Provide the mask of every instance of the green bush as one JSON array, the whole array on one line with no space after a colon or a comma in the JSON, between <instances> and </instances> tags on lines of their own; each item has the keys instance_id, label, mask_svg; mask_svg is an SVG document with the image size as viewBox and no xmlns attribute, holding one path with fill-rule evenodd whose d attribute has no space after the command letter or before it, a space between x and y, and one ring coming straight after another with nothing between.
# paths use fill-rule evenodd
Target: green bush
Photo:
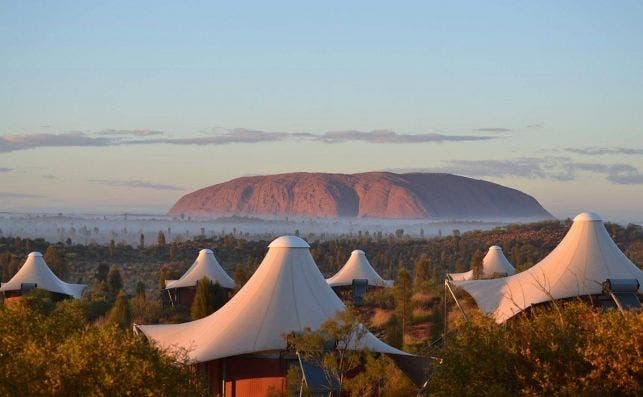
<instances>
[{"instance_id":1,"label":"green bush","mask_svg":"<svg viewBox=\"0 0 643 397\"><path fill-rule=\"evenodd\" d=\"M512 319L505 325L499 325L487 317L476 315L467 323L461 323L457 328L455 335L448 338L444 346L437 354L445 361L437 366L430 382L431 395L495 395L613 395L634 396L643 394L641 383L643 376L643 315L639 312L627 312L625 316L616 310L601 311L594 309L583 303L573 302L562 307L560 311L547 307L535 307L531 314Z\"/></svg>"},{"instance_id":2,"label":"green bush","mask_svg":"<svg viewBox=\"0 0 643 397\"><path fill-rule=\"evenodd\" d=\"M86 305L81 300L60 302L47 314L40 311L41 305L34 309L25 301L0 307L0 396L69 396L73 395L94 396L131 395L146 396L184 396L207 395L204 383L191 366L184 364L183 359L160 352L129 330L123 330L113 324L94 325L86 322Z\"/></svg>"}]
</instances>

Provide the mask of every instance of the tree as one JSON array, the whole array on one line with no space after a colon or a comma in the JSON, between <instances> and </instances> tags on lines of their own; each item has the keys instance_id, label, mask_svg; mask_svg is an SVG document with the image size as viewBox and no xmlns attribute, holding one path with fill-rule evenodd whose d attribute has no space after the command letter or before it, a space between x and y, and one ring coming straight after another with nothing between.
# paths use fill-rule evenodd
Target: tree
<instances>
[{"instance_id":1,"label":"tree","mask_svg":"<svg viewBox=\"0 0 643 397\"><path fill-rule=\"evenodd\" d=\"M367 352L363 361L363 369L356 375L347 381L347 389L350 390L351 397L372 396L412 396L417 394L417 389L410 380L395 364L390 358L384 355L374 355Z\"/></svg>"},{"instance_id":2,"label":"tree","mask_svg":"<svg viewBox=\"0 0 643 397\"><path fill-rule=\"evenodd\" d=\"M110 257L113 257L115 252L116 245L114 239L111 239L110 242L109 247L109 251Z\"/></svg>"},{"instance_id":3,"label":"tree","mask_svg":"<svg viewBox=\"0 0 643 397\"><path fill-rule=\"evenodd\" d=\"M246 269L243 265L239 264L237 264L234 271L233 276L233 278L235 282L237 290L241 288L246 283L249 278Z\"/></svg>"},{"instance_id":4,"label":"tree","mask_svg":"<svg viewBox=\"0 0 643 397\"><path fill-rule=\"evenodd\" d=\"M145 245L145 238L143 233L140 234L139 243L139 249L144 249Z\"/></svg>"},{"instance_id":5,"label":"tree","mask_svg":"<svg viewBox=\"0 0 643 397\"><path fill-rule=\"evenodd\" d=\"M388 344L399 349L403 348L404 339L403 337L402 324L400 318L395 314L393 314L386 323L384 327L384 331L383 340Z\"/></svg>"},{"instance_id":6,"label":"tree","mask_svg":"<svg viewBox=\"0 0 643 397\"><path fill-rule=\"evenodd\" d=\"M159 231L157 237L157 246L160 247L164 247L166 243L165 233L164 235L163 231Z\"/></svg>"},{"instance_id":7,"label":"tree","mask_svg":"<svg viewBox=\"0 0 643 397\"><path fill-rule=\"evenodd\" d=\"M114 305L111 310L109 316L109 321L119 326L124 329L126 329L129 327L131 320L131 312L128 300L123 291L121 290L118 294L115 301Z\"/></svg>"},{"instance_id":8,"label":"tree","mask_svg":"<svg viewBox=\"0 0 643 397\"><path fill-rule=\"evenodd\" d=\"M367 332L351 311L347 309L337 314L322 324L319 329L314 331L306 327L301 334L286 335L289 347L299 354L303 359L320 367L324 373L328 384L331 385L337 381L339 388L337 395L341 395L344 382L350 372L355 370L361 365L363 350L355 350L354 346L362 346L362 341Z\"/></svg>"},{"instance_id":9,"label":"tree","mask_svg":"<svg viewBox=\"0 0 643 397\"><path fill-rule=\"evenodd\" d=\"M139 281L136 285L136 291L137 297L138 297L144 300L146 299L146 286L144 282L143 281Z\"/></svg>"},{"instance_id":10,"label":"tree","mask_svg":"<svg viewBox=\"0 0 643 397\"><path fill-rule=\"evenodd\" d=\"M175 244L171 243L170 242L169 251L169 256L170 260L176 259L175 258Z\"/></svg>"},{"instance_id":11,"label":"tree","mask_svg":"<svg viewBox=\"0 0 643 397\"><path fill-rule=\"evenodd\" d=\"M68 275L68 272L64 255L60 253L54 245L49 245L44 254L44 259L47 264L55 275L62 279L66 279Z\"/></svg>"},{"instance_id":12,"label":"tree","mask_svg":"<svg viewBox=\"0 0 643 397\"><path fill-rule=\"evenodd\" d=\"M197 284L196 294L190 310L191 318L195 320L205 317L217 310L225 303L227 296L227 291L217 283L213 283L209 278L203 277Z\"/></svg>"},{"instance_id":13,"label":"tree","mask_svg":"<svg viewBox=\"0 0 643 397\"><path fill-rule=\"evenodd\" d=\"M123 288L123 284L120 272L116 266L117 265L112 265L107 275L106 284L107 282L107 287L109 292L115 295Z\"/></svg>"},{"instance_id":14,"label":"tree","mask_svg":"<svg viewBox=\"0 0 643 397\"><path fill-rule=\"evenodd\" d=\"M483 259L484 255L478 250L476 250L473 255L471 261L471 269L473 273L473 279L478 279L482 277L483 275Z\"/></svg>"},{"instance_id":15,"label":"tree","mask_svg":"<svg viewBox=\"0 0 643 397\"><path fill-rule=\"evenodd\" d=\"M494 320L475 311L470 314L469 322L457 324L454 336L435 354L444 359L440 365L435 366L429 389L430 394L440 396L467 395L488 395L499 396L532 395L637 396L643 394L641 352L641 336L643 332L643 314L639 311L627 311L623 316L618 310L597 310L583 302L573 301L563 305L560 312L545 306L532 307L529 316L517 316L503 325L496 324Z\"/></svg>"},{"instance_id":16,"label":"tree","mask_svg":"<svg viewBox=\"0 0 643 397\"><path fill-rule=\"evenodd\" d=\"M416 288L429 279L430 275L430 265L429 259L427 254L421 254L419 258L416 260L414 268L414 284Z\"/></svg>"},{"instance_id":17,"label":"tree","mask_svg":"<svg viewBox=\"0 0 643 397\"><path fill-rule=\"evenodd\" d=\"M102 263L98 265L94 276L96 280L100 282L108 280L107 279L107 277L110 269L109 268L106 264Z\"/></svg>"},{"instance_id":18,"label":"tree","mask_svg":"<svg viewBox=\"0 0 643 397\"><path fill-rule=\"evenodd\" d=\"M412 311L411 308L412 287L411 280L408 273L404 267L400 267L394 287L395 310L401 321L402 335L404 335L406 330L406 326L410 320Z\"/></svg>"},{"instance_id":19,"label":"tree","mask_svg":"<svg viewBox=\"0 0 643 397\"><path fill-rule=\"evenodd\" d=\"M85 299L58 302L50 313L42 313L31 308L23 302L8 306L0 305L0 390L1 396L114 396L118 395L199 396L208 394L205 380L187 363L185 351L174 355L164 353L145 341L140 337L109 322L96 324L88 323L85 317Z\"/></svg>"},{"instance_id":20,"label":"tree","mask_svg":"<svg viewBox=\"0 0 643 397\"><path fill-rule=\"evenodd\" d=\"M166 286L166 280L170 279L172 276L172 272L169 266L165 265L161 268L159 278L159 289L163 290ZM171 251L172 249L172 244L170 247Z\"/></svg>"}]
</instances>

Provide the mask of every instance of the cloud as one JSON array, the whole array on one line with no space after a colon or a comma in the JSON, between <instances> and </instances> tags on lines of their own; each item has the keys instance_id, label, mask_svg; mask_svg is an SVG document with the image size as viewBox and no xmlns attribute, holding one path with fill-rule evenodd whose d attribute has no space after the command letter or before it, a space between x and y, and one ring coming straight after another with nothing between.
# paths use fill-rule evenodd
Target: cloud
<instances>
[{"instance_id":1,"label":"cloud","mask_svg":"<svg viewBox=\"0 0 643 397\"><path fill-rule=\"evenodd\" d=\"M643 155L643 148L634 148L612 147L590 147L586 148L567 148L566 151L577 154L588 155L606 155L613 154L636 155Z\"/></svg>"},{"instance_id":2,"label":"cloud","mask_svg":"<svg viewBox=\"0 0 643 397\"><path fill-rule=\"evenodd\" d=\"M18 193L12 192L0 192L0 198L7 199L25 199L38 198L42 198L43 196L31 194Z\"/></svg>"},{"instance_id":3,"label":"cloud","mask_svg":"<svg viewBox=\"0 0 643 397\"><path fill-rule=\"evenodd\" d=\"M57 177L55 175L51 174L46 174L42 175L42 178L45 179L57 179Z\"/></svg>"},{"instance_id":4,"label":"cloud","mask_svg":"<svg viewBox=\"0 0 643 397\"><path fill-rule=\"evenodd\" d=\"M482 178L486 177L499 178L516 177L530 179L547 179L561 181L567 181L576 179L579 173L586 172L603 176L614 184L626 185L643 184L643 174L636 168L628 164L580 163L566 157L548 157L542 158L526 157L501 160L451 160L442 166L418 169L395 170L402 172L442 172Z\"/></svg>"},{"instance_id":5,"label":"cloud","mask_svg":"<svg viewBox=\"0 0 643 397\"><path fill-rule=\"evenodd\" d=\"M477 141L495 139L495 137L483 136L453 135L447 135L435 133L411 134L401 134L391 130L376 130L368 132L351 130L345 131L335 131L327 132L320 136L310 135L316 139L328 143L339 143L349 141L359 141L371 143L416 143L439 142L472 141Z\"/></svg>"},{"instance_id":6,"label":"cloud","mask_svg":"<svg viewBox=\"0 0 643 397\"><path fill-rule=\"evenodd\" d=\"M477 141L495 139L495 137L458 135L446 135L434 133L424 134L402 134L389 130L376 130L367 132L354 130L340 131L332 131L321 134L302 132L289 133L285 132L271 132L241 128L236 128L228 132L213 135L184 138L169 138L129 141L128 144L155 144L200 145L220 145L236 143L249 143L272 142L297 139L316 141L333 144L351 141L358 141L372 143L415 143L457 141Z\"/></svg>"},{"instance_id":7,"label":"cloud","mask_svg":"<svg viewBox=\"0 0 643 397\"><path fill-rule=\"evenodd\" d=\"M150 130L103 130L97 133L99 136L80 131L76 131L61 133L48 133L16 134L0 136L0 152L6 152L44 147L72 147L76 146L91 147L96 147L126 145L144 145L161 144L184 145L220 145L240 143L249 144L290 140L308 140L333 144L351 141L358 141L377 144L446 142L481 141L499 138L492 136L448 135L435 133L403 134L390 130L358 131L354 130L340 131L332 131L321 134L306 132L273 132L243 128L236 128L226 132L209 135L201 135L182 138L160 137L145 139L125 139L131 136L139 138L164 134L164 131Z\"/></svg>"},{"instance_id":8,"label":"cloud","mask_svg":"<svg viewBox=\"0 0 643 397\"><path fill-rule=\"evenodd\" d=\"M484 128L479 128L475 131L484 132L501 133L512 132L512 130L508 128L494 127L488 127Z\"/></svg>"},{"instance_id":9,"label":"cloud","mask_svg":"<svg viewBox=\"0 0 643 397\"><path fill-rule=\"evenodd\" d=\"M477 177L494 177L498 178L513 177L517 177L531 179L538 179L545 178L559 180L572 180L573 176L565 158L551 157L545 159L532 157L523 157L519 158L502 160L453 160L446 162L446 165L427 169L428 171L435 172L445 172Z\"/></svg>"},{"instance_id":10,"label":"cloud","mask_svg":"<svg viewBox=\"0 0 643 397\"><path fill-rule=\"evenodd\" d=\"M9 172L13 171L15 170L11 168L1 167L0 168L0 173Z\"/></svg>"},{"instance_id":11,"label":"cloud","mask_svg":"<svg viewBox=\"0 0 643 397\"><path fill-rule=\"evenodd\" d=\"M528 129L537 129L542 127L542 124L530 124L525 127Z\"/></svg>"},{"instance_id":12,"label":"cloud","mask_svg":"<svg viewBox=\"0 0 643 397\"><path fill-rule=\"evenodd\" d=\"M107 129L98 132L97 135L118 136L128 136L141 137L159 135L164 134L164 131L158 130L145 129L125 130Z\"/></svg>"},{"instance_id":13,"label":"cloud","mask_svg":"<svg viewBox=\"0 0 643 397\"><path fill-rule=\"evenodd\" d=\"M582 163L577 163L573 166L579 170L591 172L599 174L605 174L608 180L616 184L643 184L643 174L640 173L638 169L628 164L608 164Z\"/></svg>"},{"instance_id":14,"label":"cloud","mask_svg":"<svg viewBox=\"0 0 643 397\"><path fill-rule=\"evenodd\" d=\"M278 141L294 137L299 137L308 136L311 134L295 134L279 132L270 132L241 128L236 128L226 133L204 136L181 138L167 138L129 141L128 144L164 144L187 145L220 145L236 143L248 143L271 142Z\"/></svg>"},{"instance_id":15,"label":"cloud","mask_svg":"<svg viewBox=\"0 0 643 397\"><path fill-rule=\"evenodd\" d=\"M93 146L106 146L115 144L114 140L109 138L96 137L92 137L82 132L69 132L67 133L54 134L48 133L20 134L13 134L0 136L0 152L7 152L30 149L41 147L61 147L82 146L86 147Z\"/></svg>"},{"instance_id":16,"label":"cloud","mask_svg":"<svg viewBox=\"0 0 643 397\"><path fill-rule=\"evenodd\" d=\"M182 191L186 189L178 186L172 185L161 184L153 183L145 181L137 180L116 180L94 179L88 179L89 182L95 183L107 186L119 187L138 188L151 189L171 191Z\"/></svg>"}]
</instances>

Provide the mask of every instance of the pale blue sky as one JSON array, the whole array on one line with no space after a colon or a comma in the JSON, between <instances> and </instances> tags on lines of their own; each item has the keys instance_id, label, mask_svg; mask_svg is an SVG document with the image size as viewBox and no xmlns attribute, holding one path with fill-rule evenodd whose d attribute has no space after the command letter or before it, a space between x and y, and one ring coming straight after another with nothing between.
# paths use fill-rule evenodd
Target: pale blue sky
<instances>
[{"instance_id":1,"label":"pale blue sky","mask_svg":"<svg viewBox=\"0 0 643 397\"><path fill-rule=\"evenodd\" d=\"M455 172L515 187L533 195L558 217L592 209L619 221L643 219L643 3L637 2L418 2L279 2L237 2L229 4L206 2L2 2L0 9L0 210L93 210L101 212L128 210L164 211L185 192L242 175L305 170L310 171L354 172L374 170L431 170ZM329 131L370 131L385 129L402 135L390 138L344 133L341 139L318 138ZM407 136L438 133L418 143ZM197 147L191 138L203 138L210 144ZM230 132L237 127L265 132ZM318 134L298 138L290 133Z\"/></svg>"}]
</instances>

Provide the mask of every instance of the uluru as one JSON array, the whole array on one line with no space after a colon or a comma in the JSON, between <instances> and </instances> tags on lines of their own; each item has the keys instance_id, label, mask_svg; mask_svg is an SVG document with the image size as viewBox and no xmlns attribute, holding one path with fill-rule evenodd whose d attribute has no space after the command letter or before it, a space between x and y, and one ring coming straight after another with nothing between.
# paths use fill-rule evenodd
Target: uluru
<instances>
[{"instance_id":1,"label":"uluru","mask_svg":"<svg viewBox=\"0 0 643 397\"><path fill-rule=\"evenodd\" d=\"M205 217L238 215L264 217L300 216L305 217L342 218L434 219L465 219L470 220L493 219L551 219L552 215L543 208L535 198L520 191L490 182L444 173L409 173L371 172L354 174L312 173L299 172L271 175L242 177L200 189L181 197L169 211L169 215L184 215Z\"/></svg>"}]
</instances>

